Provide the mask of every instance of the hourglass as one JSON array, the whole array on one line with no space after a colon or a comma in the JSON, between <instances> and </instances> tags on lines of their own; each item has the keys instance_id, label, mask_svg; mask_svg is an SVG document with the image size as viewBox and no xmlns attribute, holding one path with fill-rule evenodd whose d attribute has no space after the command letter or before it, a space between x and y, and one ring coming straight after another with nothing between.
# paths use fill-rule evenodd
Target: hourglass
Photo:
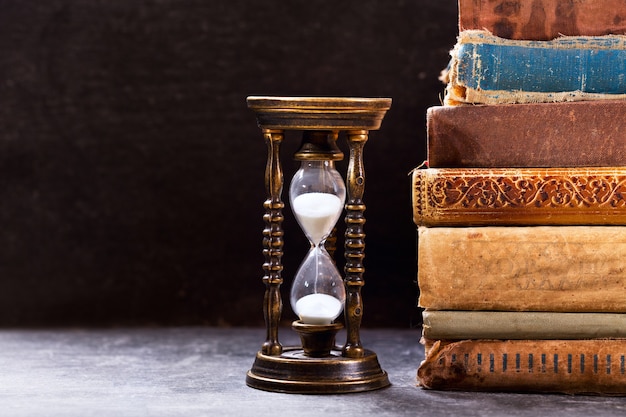
<instances>
[{"instance_id":1,"label":"hourglass","mask_svg":"<svg viewBox=\"0 0 626 417\"><path fill-rule=\"evenodd\" d=\"M391 99L290 97L247 97L248 106L255 111L268 148L265 182L268 197L264 204L265 209L263 238L265 295L263 305L267 336L245 380L250 387L271 391L305 393L346 393L378 389L389 385L387 374L381 369L374 351L363 348L360 338L360 326L363 310L361 291L363 283L364 234L363 230L365 205L363 199L365 177L362 154L369 131L378 129L391 103ZM282 200L283 177L279 151L286 130L303 131L302 145L293 157L302 164L289 185L289 200L294 216L311 245L293 280L290 295L291 308L299 318L291 326L299 334L302 346L283 347L277 338L282 309L280 287L282 283L283 232L282 227L284 204ZM325 244L343 212L345 207L345 278L341 275ZM336 144L340 132L345 132L350 153L345 184L334 163L343 159L343 153ZM335 335L344 326L336 320L343 310L347 342L342 346L335 346Z\"/></svg>"}]
</instances>

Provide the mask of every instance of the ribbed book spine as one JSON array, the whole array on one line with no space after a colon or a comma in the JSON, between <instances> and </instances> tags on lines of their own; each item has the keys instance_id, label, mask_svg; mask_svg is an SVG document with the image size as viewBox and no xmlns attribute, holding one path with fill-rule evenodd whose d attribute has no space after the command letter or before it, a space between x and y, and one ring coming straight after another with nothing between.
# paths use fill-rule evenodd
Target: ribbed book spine
<instances>
[{"instance_id":1,"label":"ribbed book spine","mask_svg":"<svg viewBox=\"0 0 626 417\"><path fill-rule=\"evenodd\" d=\"M437 341L429 351L425 360L418 369L418 380L423 387L444 390L550 392L574 394L595 394L626 395L626 339L597 339L590 340L468 340L449 343Z\"/></svg>"}]
</instances>

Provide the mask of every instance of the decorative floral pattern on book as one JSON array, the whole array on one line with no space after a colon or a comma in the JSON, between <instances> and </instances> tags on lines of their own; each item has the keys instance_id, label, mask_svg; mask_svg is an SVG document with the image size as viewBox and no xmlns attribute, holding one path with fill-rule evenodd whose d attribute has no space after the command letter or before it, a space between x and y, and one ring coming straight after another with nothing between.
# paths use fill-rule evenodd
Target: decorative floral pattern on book
<instances>
[{"instance_id":1,"label":"decorative floral pattern on book","mask_svg":"<svg viewBox=\"0 0 626 417\"><path fill-rule=\"evenodd\" d=\"M490 209L513 208L550 208L572 209L626 207L626 175L597 175L575 176L535 175L515 176L483 176L477 175L467 176L461 175L437 177L420 185L429 187L423 191L429 196L428 201L431 206L443 209Z\"/></svg>"}]
</instances>

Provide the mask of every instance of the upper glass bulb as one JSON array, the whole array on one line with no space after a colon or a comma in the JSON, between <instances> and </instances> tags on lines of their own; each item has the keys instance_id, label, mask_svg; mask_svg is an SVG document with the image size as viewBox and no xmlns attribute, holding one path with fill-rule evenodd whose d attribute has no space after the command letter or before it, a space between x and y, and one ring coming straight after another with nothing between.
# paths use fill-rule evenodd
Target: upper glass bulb
<instances>
[{"instance_id":1,"label":"upper glass bulb","mask_svg":"<svg viewBox=\"0 0 626 417\"><path fill-rule=\"evenodd\" d=\"M343 179L334 167L334 162L327 160L302 161L301 166L292 179L289 192L292 209L299 224L309 240L315 246L319 245L330 233L341 215L345 201L346 191Z\"/></svg>"}]
</instances>

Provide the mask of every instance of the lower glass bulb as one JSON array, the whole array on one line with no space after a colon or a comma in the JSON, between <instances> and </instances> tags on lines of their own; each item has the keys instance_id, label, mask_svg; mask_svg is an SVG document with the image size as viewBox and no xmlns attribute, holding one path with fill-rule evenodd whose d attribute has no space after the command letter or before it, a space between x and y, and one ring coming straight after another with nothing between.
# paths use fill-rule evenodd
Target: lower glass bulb
<instances>
[{"instance_id":1,"label":"lower glass bulb","mask_svg":"<svg viewBox=\"0 0 626 417\"><path fill-rule=\"evenodd\" d=\"M342 312L343 308L342 302L330 295L318 293L319 294L309 294L299 299L296 303L294 308L298 313L299 318L303 323L310 324L318 324L322 325L331 324L339 315Z\"/></svg>"},{"instance_id":2,"label":"lower glass bulb","mask_svg":"<svg viewBox=\"0 0 626 417\"><path fill-rule=\"evenodd\" d=\"M330 324L342 313L345 300L345 289L343 280L333 261L323 247L313 247L299 268L291 289L291 306L302 322L308 324Z\"/></svg>"}]
</instances>

